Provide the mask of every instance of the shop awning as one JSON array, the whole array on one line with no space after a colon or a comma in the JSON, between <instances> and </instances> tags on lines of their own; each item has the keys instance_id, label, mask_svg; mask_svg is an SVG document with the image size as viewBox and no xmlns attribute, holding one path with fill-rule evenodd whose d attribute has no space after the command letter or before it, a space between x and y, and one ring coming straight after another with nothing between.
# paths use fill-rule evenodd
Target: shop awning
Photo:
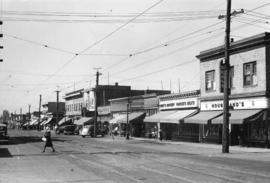
<instances>
[{"instance_id":1,"label":"shop awning","mask_svg":"<svg viewBox=\"0 0 270 183\"><path fill-rule=\"evenodd\" d=\"M48 119L43 119L39 125L44 125L45 123Z\"/></svg>"},{"instance_id":2,"label":"shop awning","mask_svg":"<svg viewBox=\"0 0 270 183\"><path fill-rule=\"evenodd\" d=\"M222 115L224 113L221 111L203 111L199 112L199 113L195 115L184 119L184 123L199 124L206 124L213 119L218 117Z\"/></svg>"},{"instance_id":3,"label":"shop awning","mask_svg":"<svg viewBox=\"0 0 270 183\"><path fill-rule=\"evenodd\" d=\"M169 115L160 121L162 123L174 123L179 124L180 120L181 120L196 113L198 111L196 110L180 110L176 112L170 115Z\"/></svg>"},{"instance_id":4,"label":"shop awning","mask_svg":"<svg viewBox=\"0 0 270 183\"><path fill-rule=\"evenodd\" d=\"M260 113L262 114L264 114L260 112L263 110L234 110L230 111L231 116L229 117L230 124L242 124L244 121L249 120L253 121L253 118L257 118ZM219 116L221 117L216 118L211 121L213 125L214 124L223 124L223 116Z\"/></svg>"},{"instance_id":5,"label":"shop awning","mask_svg":"<svg viewBox=\"0 0 270 183\"><path fill-rule=\"evenodd\" d=\"M31 126L36 124L38 121L39 120L32 120L29 125Z\"/></svg>"},{"instance_id":6,"label":"shop awning","mask_svg":"<svg viewBox=\"0 0 270 183\"><path fill-rule=\"evenodd\" d=\"M31 123L27 122L23 124L23 126L27 126Z\"/></svg>"},{"instance_id":7,"label":"shop awning","mask_svg":"<svg viewBox=\"0 0 270 183\"><path fill-rule=\"evenodd\" d=\"M141 117L146 113L142 112L134 112L129 114L128 113L128 118L129 122L133 122L132 121ZM125 113L124 118L120 118L117 122L118 123L127 123L127 116Z\"/></svg>"},{"instance_id":8,"label":"shop awning","mask_svg":"<svg viewBox=\"0 0 270 183\"><path fill-rule=\"evenodd\" d=\"M44 123L44 125L45 125L49 124L52 120L52 118L48 118Z\"/></svg>"},{"instance_id":9,"label":"shop awning","mask_svg":"<svg viewBox=\"0 0 270 183\"><path fill-rule=\"evenodd\" d=\"M62 118L58 123L58 125L61 125L65 123L70 121L71 120L73 119L66 117Z\"/></svg>"},{"instance_id":10,"label":"shop awning","mask_svg":"<svg viewBox=\"0 0 270 183\"><path fill-rule=\"evenodd\" d=\"M115 117L108 122L112 124L118 123L119 120L121 120L125 119L126 115L119 115Z\"/></svg>"},{"instance_id":11,"label":"shop awning","mask_svg":"<svg viewBox=\"0 0 270 183\"><path fill-rule=\"evenodd\" d=\"M110 115L102 115L98 116L97 120L103 123L106 122L108 122L112 119Z\"/></svg>"},{"instance_id":12,"label":"shop awning","mask_svg":"<svg viewBox=\"0 0 270 183\"><path fill-rule=\"evenodd\" d=\"M89 121L93 120L93 118L89 117L83 117L78 120L76 120L75 119L74 124L79 125L85 125L83 124Z\"/></svg>"},{"instance_id":13,"label":"shop awning","mask_svg":"<svg viewBox=\"0 0 270 183\"><path fill-rule=\"evenodd\" d=\"M166 117L175 113L177 112L174 110L172 111L161 111L151 116L145 118L144 121L145 122L147 122L158 123L162 121L162 119L166 119Z\"/></svg>"}]
</instances>

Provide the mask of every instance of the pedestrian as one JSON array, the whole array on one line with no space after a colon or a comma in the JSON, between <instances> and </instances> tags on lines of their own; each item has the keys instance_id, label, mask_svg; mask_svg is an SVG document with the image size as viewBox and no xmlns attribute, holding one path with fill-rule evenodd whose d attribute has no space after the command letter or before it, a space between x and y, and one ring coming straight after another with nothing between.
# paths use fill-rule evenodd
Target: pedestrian
<instances>
[{"instance_id":1,"label":"pedestrian","mask_svg":"<svg viewBox=\"0 0 270 183\"><path fill-rule=\"evenodd\" d=\"M161 142L163 139L163 133L161 129L159 132L159 138Z\"/></svg>"},{"instance_id":2,"label":"pedestrian","mask_svg":"<svg viewBox=\"0 0 270 183\"><path fill-rule=\"evenodd\" d=\"M55 150L52 143L51 135L50 128L47 126L45 130L44 136L46 140L45 143L44 148L42 152L43 154L45 151L46 147L51 147L53 152L55 152Z\"/></svg>"}]
</instances>

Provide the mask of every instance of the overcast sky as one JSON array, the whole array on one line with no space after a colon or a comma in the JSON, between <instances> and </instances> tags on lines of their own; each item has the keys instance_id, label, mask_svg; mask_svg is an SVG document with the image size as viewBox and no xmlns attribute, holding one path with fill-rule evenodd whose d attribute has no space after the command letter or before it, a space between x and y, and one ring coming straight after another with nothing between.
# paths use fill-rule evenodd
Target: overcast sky
<instances>
[{"instance_id":1,"label":"overcast sky","mask_svg":"<svg viewBox=\"0 0 270 183\"><path fill-rule=\"evenodd\" d=\"M56 100L55 90L59 89L61 98L66 93L74 90L95 86L94 68L101 67L100 84L113 84L117 82L121 85L129 85L134 89L170 89L174 92L178 92L180 82L180 91L186 91L199 89L199 62L195 57L202 51L223 44L225 22L217 17L225 13L226 5L226 0L103 0L1 0L1 18L3 22L1 29L4 36L0 41L4 48L0 52L4 62L0 63L0 110L6 109L12 112L19 112L21 107L24 113L28 111L28 105L32 105L31 110L38 110L39 95L42 94L42 103ZM269 20L270 4L268 0L232 0L232 11L244 9L245 13L232 18L232 36L236 40L264 32L270 31Z\"/></svg>"}]
</instances>

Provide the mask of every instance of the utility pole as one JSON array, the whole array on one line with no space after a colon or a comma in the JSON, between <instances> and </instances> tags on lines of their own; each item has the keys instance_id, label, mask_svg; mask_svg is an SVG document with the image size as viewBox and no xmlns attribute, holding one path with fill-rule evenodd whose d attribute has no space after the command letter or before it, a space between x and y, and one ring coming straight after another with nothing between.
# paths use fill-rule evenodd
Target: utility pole
<instances>
[{"instance_id":1,"label":"utility pole","mask_svg":"<svg viewBox=\"0 0 270 183\"><path fill-rule=\"evenodd\" d=\"M221 15L218 17L219 19L226 18L225 43L225 51L224 49L225 56L224 75L224 92L223 111L223 122L222 141L222 153L229 153L229 135L230 137L229 130L229 119L230 115L229 110L229 97L230 93L229 80L230 60L230 52L229 54L230 48L230 31L231 19L231 15L235 15L241 13L243 13L243 8L240 12L234 11L235 12L231 13L231 0L227 0L227 5L226 16L222 15Z\"/></svg>"},{"instance_id":2,"label":"utility pole","mask_svg":"<svg viewBox=\"0 0 270 183\"><path fill-rule=\"evenodd\" d=\"M27 106L29 107L29 120L31 120L31 112L30 111L31 105Z\"/></svg>"},{"instance_id":3,"label":"utility pole","mask_svg":"<svg viewBox=\"0 0 270 183\"><path fill-rule=\"evenodd\" d=\"M178 93L180 93L180 79L178 79Z\"/></svg>"},{"instance_id":4,"label":"utility pole","mask_svg":"<svg viewBox=\"0 0 270 183\"><path fill-rule=\"evenodd\" d=\"M4 37L3 36L2 29L2 25L1 27L0 38ZM0 25L4 24L3 23L2 19L1 21L0 19ZM0 49L3 49L4 48L1 44L0 47ZM3 58L0 58L0 62L3 62ZM2 11L1 10L1 12L2 12ZM1 18L2 18L2 17L1 16Z\"/></svg>"},{"instance_id":5,"label":"utility pole","mask_svg":"<svg viewBox=\"0 0 270 183\"><path fill-rule=\"evenodd\" d=\"M20 122L22 122L22 108L20 108Z\"/></svg>"},{"instance_id":6,"label":"utility pole","mask_svg":"<svg viewBox=\"0 0 270 183\"><path fill-rule=\"evenodd\" d=\"M127 105L127 120L126 135L126 139L129 140L130 132L129 116L130 101L128 100L130 100L128 96Z\"/></svg>"},{"instance_id":7,"label":"utility pole","mask_svg":"<svg viewBox=\"0 0 270 183\"><path fill-rule=\"evenodd\" d=\"M58 123L59 117L59 92L60 92L58 88L57 87L56 94L56 125Z\"/></svg>"},{"instance_id":8,"label":"utility pole","mask_svg":"<svg viewBox=\"0 0 270 183\"><path fill-rule=\"evenodd\" d=\"M94 92L95 102L95 106L94 121L94 137L98 136L97 135L97 115L98 117L97 107L98 101L97 103L98 91L99 79L99 75L101 75L101 73L99 73L99 70L102 68L95 68L93 69L97 70L96 75L96 86Z\"/></svg>"},{"instance_id":9,"label":"utility pole","mask_svg":"<svg viewBox=\"0 0 270 183\"><path fill-rule=\"evenodd\" d=\"M40 125L41 120L40 122L41 116L41 105L42 95L40 95L39 104L39 116L38 121ZM39 127L39 129L40 129L40 128Z\"/></svg>"}]
</instances>

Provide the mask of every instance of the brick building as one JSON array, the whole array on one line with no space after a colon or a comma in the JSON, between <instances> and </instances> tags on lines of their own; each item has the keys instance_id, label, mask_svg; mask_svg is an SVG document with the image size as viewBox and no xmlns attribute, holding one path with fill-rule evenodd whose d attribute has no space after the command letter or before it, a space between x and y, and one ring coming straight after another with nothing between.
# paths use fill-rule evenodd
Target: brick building
<instances>
[{"instance_id":1,"label":"brick building","mask_svg":"<svg viewBox=\"0 0 270 183\"><path fill-rule=\"evenodd\" d=\"M269 144L268 140L270 135L269 122L270 117L269 108L270 86L270 33L264 33L231 43L230 56L230 72L229 83L231 93L229 97L230 109L230 133L231 145L240 144L256 146L261 145L265 146ZM200 141L217 142L221 143L223 116L223 79L224 45L203 51L196 57L200 59L200 72L201 100L200 108L201 112L193 117L190 118L186 121L195 123L200 125Z\"/></svg>"}]
</instances>

